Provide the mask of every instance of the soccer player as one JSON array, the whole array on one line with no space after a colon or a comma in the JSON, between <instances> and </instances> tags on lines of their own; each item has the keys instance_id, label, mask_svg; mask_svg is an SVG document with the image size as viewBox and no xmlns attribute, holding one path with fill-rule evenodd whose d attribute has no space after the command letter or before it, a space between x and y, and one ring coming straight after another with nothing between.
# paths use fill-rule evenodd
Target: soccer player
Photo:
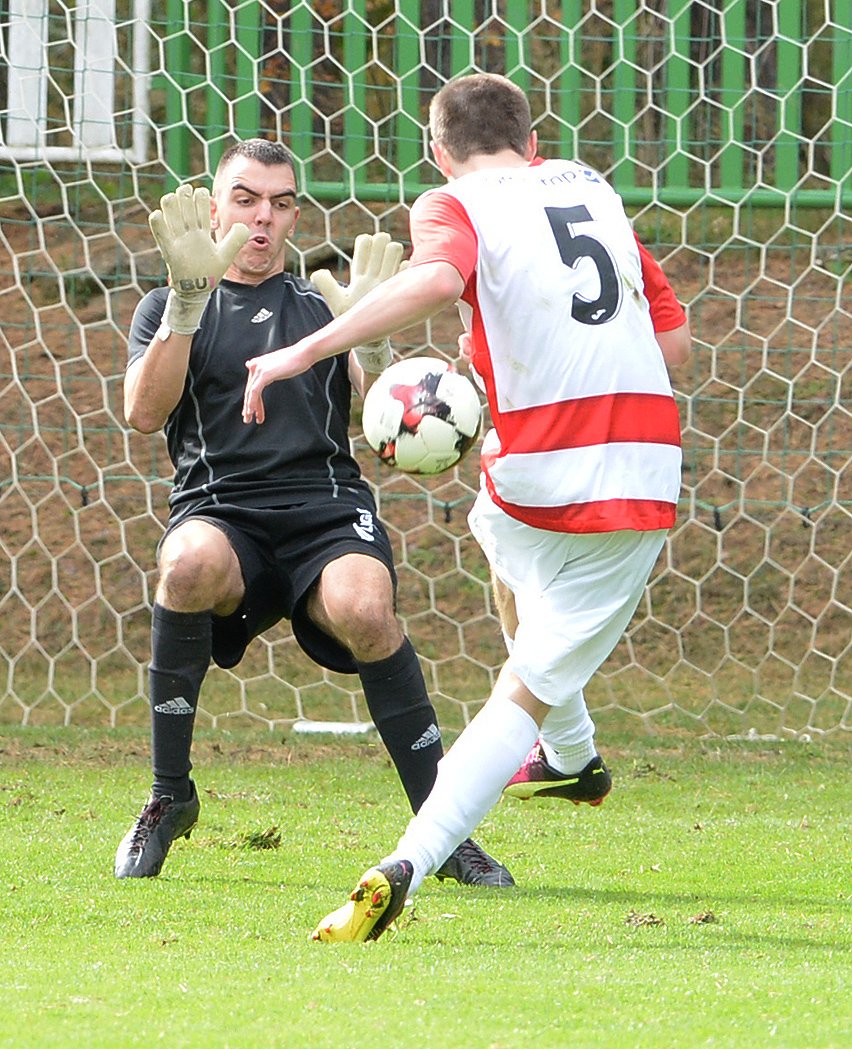
<instances>
[{"instance_id":1,"label":"soccer player","mask_svg":"<svg viewBox=\"0 0 852 1049\"><path fill-rule=\"evenodd\" d=\"M396 618L393 554L369 488L349 450L348 430L352 389L362 393L392 357L387 340L329 357L273 391L274 422L263 428L243 427L238 416L248 359L311 334L400 267L402 247L383 233L357 237L350 284L344 289L321 270L331 307L313 284L285 271L285 247L299 217L294 159L281 144L255 138L235 145L221 157L211 193L184 184L151 215L150 226L169 272L170 288L153 289L139 303L132 322L124 390L126 419L138 431L150 434L164 427L175 472L167 529L158 549L159 576L152 616L150 684L153 780L150 798L117 850L114 873L120 878L157 876L174 839L189 835L199 816L199 798L190 774L190 751L199 693L211 659L227 669L239 663L250 640L286 616L300 645L318 664L340 673L359 674L369 712L394 762L415 812L431 791L442 750L440 734L416 654ZM471 884L512 885L511 874L471 841L462 841L435 874Z\"/></svg>"},{"instance_id":2,"label":"soccer player","mask_svg":"<svg viewBox=\"0 0 852 1049\"><path fill-rule=\"evenodd\" d=\"M324 941L376 939L399 914L406 899L488 812L504 790L522 797L554 795L575 802L600 802L610 789L610 775L598 752L582 689L612 651L630 620L676 515L681 463L680 426L666 365L685 362L691 350L688 322L660 268L641 252L619 198L599 173L574 160L538 160L527 98L501 75L477 74L453 79L430 103L431 150L448 185L425 192L412 206L412 263L321 331L275 353L249 361L243 420L276 417L267 384L297 374L349 346L392 333L457 301L470 339L472 366L484 385L494 425L482 445L482 485L469 521L495 575L510 653L489 698L441 762L435 787L391 853L362 877L346 904L319 923L313 938Z\"/></svg>"}]
</instances>

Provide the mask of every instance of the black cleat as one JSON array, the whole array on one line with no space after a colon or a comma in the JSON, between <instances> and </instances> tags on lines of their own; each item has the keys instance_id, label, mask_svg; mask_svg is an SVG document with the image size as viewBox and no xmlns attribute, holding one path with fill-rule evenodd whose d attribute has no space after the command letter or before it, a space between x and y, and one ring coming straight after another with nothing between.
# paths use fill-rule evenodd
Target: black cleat
<instances>
[{"instance_id":1,"label":"black cleat","mask_svg":"<svg viewBox=\"0 0 852 1049\"><path fill-rule=\"evenodd\" d=\"M191 783L192 792L188 802L176 802L170 795L150 799L120 844L116 853L114 873L117 878L141 877L153 877L159 874L173 841L180 837L188 838L199 817L200 804L194 783Z\"/></svg>"},{"instance_id":2,"label":"black cleat","mask_svg":"<svg viewBox=\"0 0 852 1049\"><path fill-rule=\"evenodd\" d=\"M346 904L326 917L312 933L312 940L324 942L361 942L378 939L391 923L402 913L413 874L412 864L406 860L396 862L388 862L372 868L364 874Z\"/></svg>"},{"instance_id":3,"label":"black cleat","mask_svg":"<svg viewBox=\"0 0 852 1049\"><path fill-rule=\"evenodd\" d=\"M504 789L503 794L524 800L536 797L555 797L570 800L575 804L586 803L592 806L599 806L612 788L612 779L609 771L599 755L595 756L579 773L567 774L558 771L546 762L540 743L536 743L520 768Z\"/></svg>"},{"instance_id":4,"label":"black cleat","mask_svg":"<svg viewBox=\"0 0 852 1049\"><path fill-rule=\"evenodd\" d=\"M453 879L461 884L496 887L510 887L515 885L515 881L508 869L482 850L480 846L468 837L460 844L435 873L438 880Z\"/></svg>"}]
</instances>

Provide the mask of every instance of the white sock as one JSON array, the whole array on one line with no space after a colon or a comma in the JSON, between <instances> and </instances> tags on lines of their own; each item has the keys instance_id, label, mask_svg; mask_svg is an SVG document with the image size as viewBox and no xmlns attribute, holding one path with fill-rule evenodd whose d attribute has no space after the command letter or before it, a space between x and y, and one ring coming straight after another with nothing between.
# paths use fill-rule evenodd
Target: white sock
<instances>
[{"instance_id":1,"label":"white sock","mask_svg":"<svg viewBox=\"0 0 852 1049\"><path fill-rule=\"evenodd\" d=\"M589 716L582 691L570 696L565 704L551 708L542 725L540 739L545 759L555 770L569 774L581 771L597 753L594 738L594 724Z\"/></svg>"},{"instance_id":2,"label":"white sock","mask_svg":"<svg viewBox=\"0 0 852 1049\"><path fill-rule=\"evenodd\" d=\"M409 893L415 892L425 878L436 870L459 844L468 837L498 800L507 782L519 768L538 735L538 727L534 719L511 700L498 696L489 699L439 763L436 782L428 798L410 822L397 847L383 862L407 859L414 865L414 874Z\"/></svg>"},{"instance_id":3,"label":"white sock","mask_svg":"<svg viewBox=\"0 0 852 1049\"><path fill-rule=\"evenodd\" d=\"M598 754L593 739L582 743L556 749L547 741L542 738L541 743L546 763L560 773L571 774L579 772Z\"/></svg>"}]
</instances>

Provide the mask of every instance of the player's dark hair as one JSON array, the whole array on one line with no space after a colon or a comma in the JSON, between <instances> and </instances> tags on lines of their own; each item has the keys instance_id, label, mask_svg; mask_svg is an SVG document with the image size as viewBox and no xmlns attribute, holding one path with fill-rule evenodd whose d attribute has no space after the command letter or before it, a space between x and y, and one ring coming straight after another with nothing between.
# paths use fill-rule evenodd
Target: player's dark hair
<instances>
[{"instance_id":1,"label":"player's dark hair","mask_svg":"<svg viewBox=\"0 0 852 1049\"><path fill-rule=\"evenodd\" d=\"M482 73L459 77L446 84L434 97L430 105L430 130L433 140L462 164L476 153L491 155L509 148L523 157L526 153L531 131L531 116L529 104L524 92L505 77L494 74Z\"/></svg>"},{"instance_id":2,"label":"player's dark hair","mask_svg":"<svg viewBox=\"0 0 852 1049\"><path fill-rule=\"evenodd\" d=\"M217 166L214 181L214 186L220 175L234 158L241 157L253 160L267 166L285 165L290 168L296 181L297 177L295 161L293 156L288 149L278 142L260 138L253 138L240 141L227 149L223 154Z\"/></svg>"}]
</instances>

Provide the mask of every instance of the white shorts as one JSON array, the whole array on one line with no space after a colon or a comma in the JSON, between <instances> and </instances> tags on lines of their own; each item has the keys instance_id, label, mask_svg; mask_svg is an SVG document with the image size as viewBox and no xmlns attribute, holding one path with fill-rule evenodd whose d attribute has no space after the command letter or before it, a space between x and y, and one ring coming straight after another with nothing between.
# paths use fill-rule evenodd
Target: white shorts
<instances>
[{"instance_id":1,"label":"white shorts","mask_svg":"<svg viewBox=\"0 0 852 1049\"><path fill-rule=\"evenodd\" d=\"M666 537L666 530L573 534L541 530L515 520L496 506L485 491L481 491L470 513L469 524L497 577L514 593L518 626L507 665L539 700L552 706L561 706L582 690L619 642L639 602Z\"/></svg>"}]
</instances>

